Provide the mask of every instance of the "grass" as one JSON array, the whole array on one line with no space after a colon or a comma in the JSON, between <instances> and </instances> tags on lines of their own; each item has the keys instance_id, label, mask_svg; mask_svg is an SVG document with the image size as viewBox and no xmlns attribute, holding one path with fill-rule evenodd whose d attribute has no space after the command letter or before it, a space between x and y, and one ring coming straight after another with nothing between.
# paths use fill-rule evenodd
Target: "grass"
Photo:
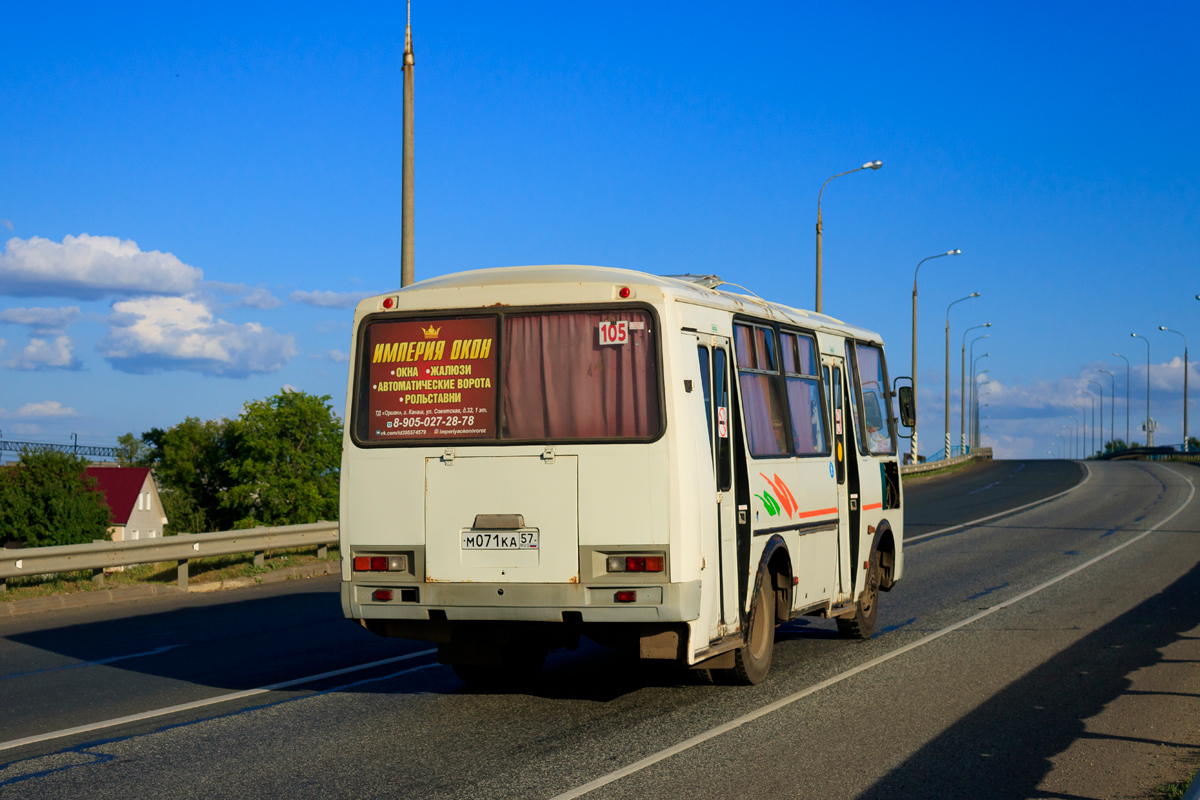
<instances>
[{"instance_id":1,"label":"grass","mask_svg":"<svg viewBox=\"0 0 1200 800\"><path fill-rule=\"evenodd\" d=\"M933 471L911 474L900 473L902 482L911 482L937 476L944 475L963 470L969 469L981 463L980 461L974 459Z\"/></svg>"},{"instance_id":2,"label":"grass","mask_svg":"<svg viewBox=\"0 0 1200 800\"><path fill-rule=\"evenodd\" d=\"M102 584L93 583L91 570L8 579L7 591L0 593L0 602L4 602L63 594L121 588L145 584L175 585L177 578L176 561L128 566L125 570L107 573ZM337 561L339 557L337 545L330 545L325 559L317 559L317 547L296 548L266 551L263 567L254 566L252 553L201 558L189 560L189 583L206 583L265 574L277 570L325 561Z\"/></svg>"},{"instance_id":3,"label":"grass","mask_svg":"<svg viewBox=\"0 0 1200 800\"><path fill-rule=\"evenodd\" d=\"M1182 780L1166 784L1161 784L1155 788L1152 797L1156 800L1182 800L1182 799L1196 776L1197 772L1193 771L1189 777Z\"/></svg>"}]
</instances>

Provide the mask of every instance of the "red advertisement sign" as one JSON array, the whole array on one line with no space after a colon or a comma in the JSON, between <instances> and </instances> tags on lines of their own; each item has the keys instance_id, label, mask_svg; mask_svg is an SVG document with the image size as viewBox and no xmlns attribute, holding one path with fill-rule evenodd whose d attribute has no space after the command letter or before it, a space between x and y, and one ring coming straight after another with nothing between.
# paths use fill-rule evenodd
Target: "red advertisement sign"
<instances>
[{"instance_id":1,"label":"red advertisement sign","mask_svg":"<svg viewBox=\"0 0 1200 800\"><path fill-rule=\"evenodd\" d=\"M494 317L391 322L371 323L364 353L369 366L368 440L415 440L431 438L495 438L496 322Z\"/></svg>"}]
</instances>

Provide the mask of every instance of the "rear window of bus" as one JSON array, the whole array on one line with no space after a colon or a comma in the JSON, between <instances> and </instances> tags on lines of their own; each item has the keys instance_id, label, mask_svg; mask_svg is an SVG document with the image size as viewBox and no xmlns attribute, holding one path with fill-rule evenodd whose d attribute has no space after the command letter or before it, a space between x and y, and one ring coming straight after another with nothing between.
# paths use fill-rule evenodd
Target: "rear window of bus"
<instances>
[{"instance_id":1,"label":"rear window of bus","mask_svg":"<svg viewBox=\"0 0 1200 800\"><path fill-rule=\"evenodd\" d=\"M653 315L641 309L600 309L459 316L410 320L376 319L365 324L360 339L355 429L357 440L369 443L427 443L431 440L461 439L494 441L647 440L658 437L662 429L657 339Z\"/></svg>"}]
</instances>

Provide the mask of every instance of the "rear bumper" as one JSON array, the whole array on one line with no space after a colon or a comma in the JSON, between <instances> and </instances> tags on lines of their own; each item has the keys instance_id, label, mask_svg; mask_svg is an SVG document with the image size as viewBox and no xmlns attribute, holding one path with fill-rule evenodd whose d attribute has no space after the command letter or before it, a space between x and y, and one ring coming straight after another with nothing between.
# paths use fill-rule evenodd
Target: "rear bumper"
<instances>
[{"instance_id":1,"label":"rear bumper","mask_svg":"<svg viewBox=\"0 0 1200 800\"><path fill-rule=\"evenodd\" d=\"M449 584L420 582L404 583L360 580L342 582L341 598L345 616L354 619L555 622L573 621L586 623L687 622L698 619L700 608L700 581L677 583L612 585L489 583ZM617 590L634 590L638 594L635 602L616 603L615 597ZM393 601L377 601L371 597L376 589L393 589ZM403 588L416 588L416 600L401 600Z\"/></svg>"}]
</instances>

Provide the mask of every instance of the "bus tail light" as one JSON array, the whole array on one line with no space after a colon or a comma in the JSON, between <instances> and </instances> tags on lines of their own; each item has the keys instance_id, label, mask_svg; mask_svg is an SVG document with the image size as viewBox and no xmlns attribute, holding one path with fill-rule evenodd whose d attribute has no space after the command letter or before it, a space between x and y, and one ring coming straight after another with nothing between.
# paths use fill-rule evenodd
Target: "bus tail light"
<instances>
[{"instance_id":1,"label":"bus tail light","mask_svg":"<svg viewBox=\"0 0 1200 800\"><path fill-rule=\"evenodd\" d=\"M408 555L402 555L398 556L356 556L353 560L353 568L355 572L378 571L393 571L408 572Z\"/></svg>"},{"instance_id":2,"label":"bus tail light","mask_svg":"<svg viewBox=\"0 0 1200 800\"><path fill-rule=\"evenodd\" d=\"M607 556L606 563L607 572L662 572L664 568L664 557L660 555L650 556Z\"/></svg>"},{"instance_id":3,"label":"bus tail light","mask_svg":"<svg viewBox=\"0 0 1200 800\"><path fill-rule=\"evenodd\" d=\"M615 592L614 598L615 602L627 603L630 602L636 602L637 594L635 590L619 590Z\"/></svg>"},{"instance_id":4,"label":"bus tail light","mask_svg":"<svg viewBox=\"0 0 1200 800\"><path fill-rule=\"evenodd\" d=\"M378 602L387 601L391 601L394 596L393 590L389 589L377 589L372 594L372 599Z\"/></svg>"}]
</instances>

